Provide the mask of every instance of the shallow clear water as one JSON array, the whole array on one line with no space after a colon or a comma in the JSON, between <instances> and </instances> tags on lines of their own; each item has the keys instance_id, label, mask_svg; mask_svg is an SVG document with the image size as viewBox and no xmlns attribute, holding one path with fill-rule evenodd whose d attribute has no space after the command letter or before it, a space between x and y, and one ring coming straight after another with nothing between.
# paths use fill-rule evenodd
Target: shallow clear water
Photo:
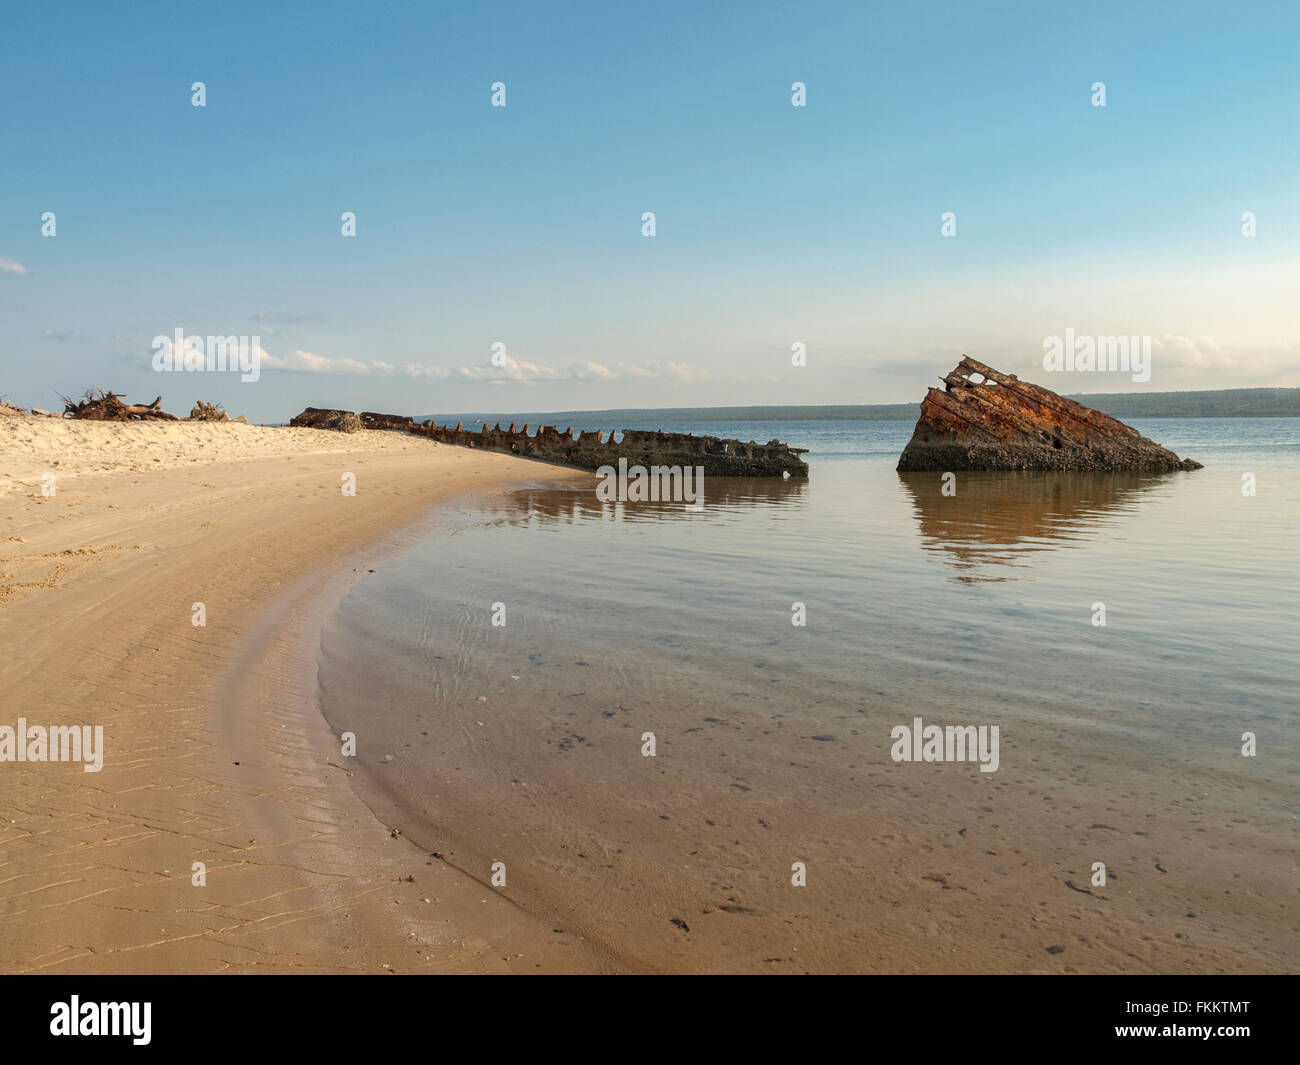
<instances>
[{"instance_id":1,"label":"shallow clear water","mask_svg":"<svg viewBox=\"0 0 1300 1065\"><path fill-rule=\"evenodd\" d=\"M1254 906L1228 905L1205 956L1286 930L1282 956L1297 961L1295 859L1299 808L1296 694L1300 672L1295 521L1300 514L1300 421L1286 419L1137 421L1138 430L1207 468L1173 475L959 473L955 497L940 494L940 475L895 473L911 422L734 423L644 426L767 441L775 437L809 449L809 480L707 480L702 513L674 504L599 504L590 476L436 510L425 537L353 590L328 628L321 660L323 710L334 727L358 732L362 772L410 816L412 834L486 882L491 860L508 862L511 894L543 915L561 915L615 953L646 967L764 968L778 955L806 968L942 968L937 952L875 954L866 917L890 882L905 899L924 853L948 846L945 818L975 823L996 858L1012 840L1033 844L1032 873L1012 873L983 856L956 865L979 877L992 913L1037 888L1049 899L1063 867L1085 885L1100 827L1124 839L1107 852L1169 919L1219 903L1245 869L1259 892ZM890 730L917 717L939 724L999 724L1000 770L892 762ZM800 923L787 912L789 865L809 853L837 897ZM991 966L1018 967L1014 946L985 948ZM1195 879L1172 881L1168 854L1178 854ZM1245 731L1258 735L1259 757L1241 757ZM1256 474L1256 495L1242 495L1242 474ZM656 735L656 757L642 756L644 733ZM794 603L804 604L806 626L791 625ZM491 624L495 603L504 604L505 626ZM1113 920L1149 921L1138 908Z\"/></svg>"}]
</instances>

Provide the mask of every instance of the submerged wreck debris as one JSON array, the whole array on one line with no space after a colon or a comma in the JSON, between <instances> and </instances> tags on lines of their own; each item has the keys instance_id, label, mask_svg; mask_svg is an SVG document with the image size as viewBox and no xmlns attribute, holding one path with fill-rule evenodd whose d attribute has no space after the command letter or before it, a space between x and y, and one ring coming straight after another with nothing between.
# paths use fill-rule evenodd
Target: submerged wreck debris
<instances>
[{"instance_id":1,"label":"submerged wreck debris","mask_svg":"<svg viewBox=\"0 0 1300 1065\"><path fill-rule=\"evenodd\" d=\"M554 426L541 426L530 436L528 424L519 429L513 422L508 429L483 425L481 431L468 431L459 423L453 428L430 422L417 423L410 417L362 412L358 421L367 429L406 432L447 444L496 451L594 471L626 460L628 466L700 466L707 476L739 477L808 476L808 463L801 457L808 449L795 448L775 439L765 444L689 434L626 430L617 442L614 432L576 432L572 427L561 433ZM291 421L289 425L332 429L339 418L357 418L349 412L308 408Z\"/></svg>"},{"instance_id":2,"label":"submerged wreck debris","mask_svg":"<svg viewBox=\"0 0 1300 1065\"><path fill-rule=\"evenodd\" d=\"M965 356L944 379L945 389L930 388L914 431L897 464L898 471L1003 470L1075 470L1157 472L1200 469L1202 464L1175 455L1116 419L1050 391L1002 373Z\"/></svg>"}]
</instances>

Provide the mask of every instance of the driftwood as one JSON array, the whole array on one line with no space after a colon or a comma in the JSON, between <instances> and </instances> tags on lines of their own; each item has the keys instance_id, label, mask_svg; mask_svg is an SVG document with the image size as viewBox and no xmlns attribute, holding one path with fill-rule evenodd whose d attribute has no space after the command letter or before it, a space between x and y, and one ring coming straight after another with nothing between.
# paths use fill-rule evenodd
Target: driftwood
<instances>
[{"instance_id":1,"label":"driftwood","mask_svg":"<svg viewBox=\"0 0 1300 1065\"><path fill-rule=\"evenodd\" d=\"M65 405L65 416L83 420L125 421L134 420L179 420L176 416L161 410L161 395L148 405L124 404L125 395L99 389L87 391L82 401L74 401L67 397L62 397Z\"/></svg>"},{"instance_id":2,"label":"driftwood","mask_svg":"<svg viewBox=\"0 0 1300 1065\"><path fill-rule=\"evenodd\" d=\"M189 415L189 421L229 421L230 417L220 403L210 404L200 400L196 402Z\"/></svg>"},{"instance_id":3,"label":"driftwood","mask_svg":"<svg viewBox=\"0 0 1300 1065\"><path fill-rule=\"evenodd\" d=\"M210 421L247 424L246 416L242 415L233 418L226 412L221 404L209 404L200 400L192 409L187 420L192 421Z\"/></svg>"}]
</instances>

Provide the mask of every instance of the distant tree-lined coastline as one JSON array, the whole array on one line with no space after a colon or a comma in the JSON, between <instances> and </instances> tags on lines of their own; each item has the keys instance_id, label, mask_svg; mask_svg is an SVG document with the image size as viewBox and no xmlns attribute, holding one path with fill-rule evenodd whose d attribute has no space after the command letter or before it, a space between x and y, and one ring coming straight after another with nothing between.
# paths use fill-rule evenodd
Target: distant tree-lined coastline
<instances>
[{"instance_id":1,"label":"distant tree-lined coastline","mask_svg":"<svg viewBox=\"0 0 1300 1065\"><path fill-rule=\"evenodd\" d=\"M790 405L772 406L610 409L604 410L516 413L473 412L417 416L420 422L431 417L440 423L511 422L554 425L595 424L623 427L648 422L676 423L738 421L867 420L915 420L920 403L869 405ZM1071 399L1122 420L1138 418L1235 417L1300 417L1300 388L1254 388L1205 391L1070 395Z\"/></svg>"}]
</instances>

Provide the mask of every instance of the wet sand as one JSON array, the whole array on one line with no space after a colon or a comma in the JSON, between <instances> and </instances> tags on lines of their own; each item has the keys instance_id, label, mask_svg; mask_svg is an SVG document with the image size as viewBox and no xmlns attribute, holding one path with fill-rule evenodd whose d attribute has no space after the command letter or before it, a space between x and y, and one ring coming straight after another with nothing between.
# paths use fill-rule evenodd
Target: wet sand
<instances>
[{"instance_id":1,"label":"wet sand","mask_svg":"<svg viewBox=\"0 0 1300 1065\"><path fill-rule=\"evenodd\" d=\"M732 481L709 485L702 515L675 506L601 507L589 488L541 487L475 506L437 508L417 544L351 593L327 624L321 664L324 712L336 730L355 729L364 746L356 761L367 800L445 860L487 884L498 861L508 876L501 894L600 945L630 970L660 972L1232 973L1293 971L1300 958L1300 908L1296 907L1296 746L1285 726L1290 698L1286 616L1265 609L1286 537L1287 499L1204 516L1237 489L1231 467L1184 479L966 477L958 503L940 498L938 479L901 479L888 464L823 463L809 485ZM1000 766L893 762L891 729L918 716L927 724L999 726ZM1100 596L1112 606L1109 628L1092 626L1089 605ZM809 628L791 627L791 600L807 601ZM1241 757L1243 730L1260 736L1260 757ZM492 625L493 603L506 605L506 625ZM795 887L793 863L806 867L806 885ZM1223 550L1245 536L1251 551Z\"/></svg>"}]
</instances>

